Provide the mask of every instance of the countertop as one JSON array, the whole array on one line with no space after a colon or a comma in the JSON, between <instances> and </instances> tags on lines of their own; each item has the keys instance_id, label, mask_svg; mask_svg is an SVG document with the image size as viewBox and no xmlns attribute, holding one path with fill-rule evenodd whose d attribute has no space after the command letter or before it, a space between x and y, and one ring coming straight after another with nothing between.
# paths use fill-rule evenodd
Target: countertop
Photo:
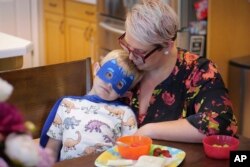
<instances>
[{"instance_id":1,"label":"countertop","mask_svg":"<svg viewBox=\"0 0 250 167\"><path fill-rule=\"evenodd\" d=\"M18 56L25 55L30 52L32 51L33 47L31 41L26 40L12 35L7 34L0 32L0 59L5 58L15 57Z\"/></svg>"}]
</instances>

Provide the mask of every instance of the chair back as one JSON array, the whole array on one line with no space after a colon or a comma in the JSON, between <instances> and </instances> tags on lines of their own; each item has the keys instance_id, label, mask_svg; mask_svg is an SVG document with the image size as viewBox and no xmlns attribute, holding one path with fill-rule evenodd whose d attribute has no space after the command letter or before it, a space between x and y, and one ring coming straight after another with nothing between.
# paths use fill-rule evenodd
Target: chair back
<instances>
[{"instance_id":1,"label":"chair back","mask_svg":"<svg viewBox=\"0 0 250 167\"><path fill-rule=\"evenodd\" d=\"M0 77L9 82L15 88L11 96L7 101L20 109L25 119L33 122L36 126L36 130L33 137L36 138L40 137L41 130L46 119L51 109L54 104L60 97L65 96L76 96L85 95L91 88L92 84L92 80L91 59L86 57L86 59L64 63L49 65L17 70L0 72Z\"/></svg>"}]
</instances>

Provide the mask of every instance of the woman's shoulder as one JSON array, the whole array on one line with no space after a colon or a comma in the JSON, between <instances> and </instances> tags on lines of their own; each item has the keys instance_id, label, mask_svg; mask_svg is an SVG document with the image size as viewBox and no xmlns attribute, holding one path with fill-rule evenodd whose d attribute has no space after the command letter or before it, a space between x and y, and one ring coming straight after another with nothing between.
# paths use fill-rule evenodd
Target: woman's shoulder
<instances>
[{"instance_id":1,"label":"woman's shoulder","mask_svg":"<svg viewBox=\"0 0 250 167\"><path fill-rule=\"evenodd\" d=\"M179 60L181 65L188 66L185 68L190 69L197 69L208 68L212 66L215 68L216 68L216 65L210 60L208 58L202 57L196 54L191 52L184 49L182 49L178 48L178 60Z\"/></svg>"}]
</instances>

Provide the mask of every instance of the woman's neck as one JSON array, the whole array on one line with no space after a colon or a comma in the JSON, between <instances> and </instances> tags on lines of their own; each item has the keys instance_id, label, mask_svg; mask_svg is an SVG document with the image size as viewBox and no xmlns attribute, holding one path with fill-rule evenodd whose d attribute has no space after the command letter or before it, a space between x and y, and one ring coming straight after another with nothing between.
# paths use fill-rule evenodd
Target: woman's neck
<instances>
[{"instance_id":1,"label":"woman's neck","mask_svg":"<svg viewBox=\"0 0 250 167\"><path fill-rule=\"evenodd\" d=\"M146 72L144 75L143 80L150 81L158 84L164 80L170 75L174 68L176 63L177 57L177 49L178 48L174 47L169 51L169 53L168 55L164 55L163 58L155 68Z\"/></svg>"}]
</instances>

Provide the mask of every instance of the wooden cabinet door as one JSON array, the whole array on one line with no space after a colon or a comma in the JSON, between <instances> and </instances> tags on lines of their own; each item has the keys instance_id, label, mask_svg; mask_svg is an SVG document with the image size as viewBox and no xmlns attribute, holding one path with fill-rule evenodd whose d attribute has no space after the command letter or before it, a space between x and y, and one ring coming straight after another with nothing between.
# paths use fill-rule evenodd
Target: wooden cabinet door
<instances>
[{"instance_id":1,"label":"wooden cabinet door","mask_svg":"<svg viewBox=\"0 0 250 167\"><path fill-rule=\"evenodd\" d=\"M91 57L91 48L89 40L90 40L89 34L90 28L90 24L91 23L80 20L70 18L66 18L66 53L67 61L70 61L83 59L89 57Z\"/></svg>"},{"instance_id":2,"label":"wooden cabinet door","mask_svg":"<svg viewBox=\"0 0 250 167\"><path fill-rule=\"evenodd\" d=\"M45 13L45 48L46 64L53 64L65 62L65 46L64 27L64 17L60 15L53 14L46 12Z\"/></svg>"},{"instance_id":3,"label":"wooden cabinet door","mask_svg":"<svg viewBox=\"0 0 250 167\"><path fill-rule=\"evenodd\" d=\"M93 57L91 57L94 62L98 61L97 52L97 38L96 27L96 23L91 23L89 27L89 36L88 40L90 44L90 55Z\"/></svg>"}]
</instances>

